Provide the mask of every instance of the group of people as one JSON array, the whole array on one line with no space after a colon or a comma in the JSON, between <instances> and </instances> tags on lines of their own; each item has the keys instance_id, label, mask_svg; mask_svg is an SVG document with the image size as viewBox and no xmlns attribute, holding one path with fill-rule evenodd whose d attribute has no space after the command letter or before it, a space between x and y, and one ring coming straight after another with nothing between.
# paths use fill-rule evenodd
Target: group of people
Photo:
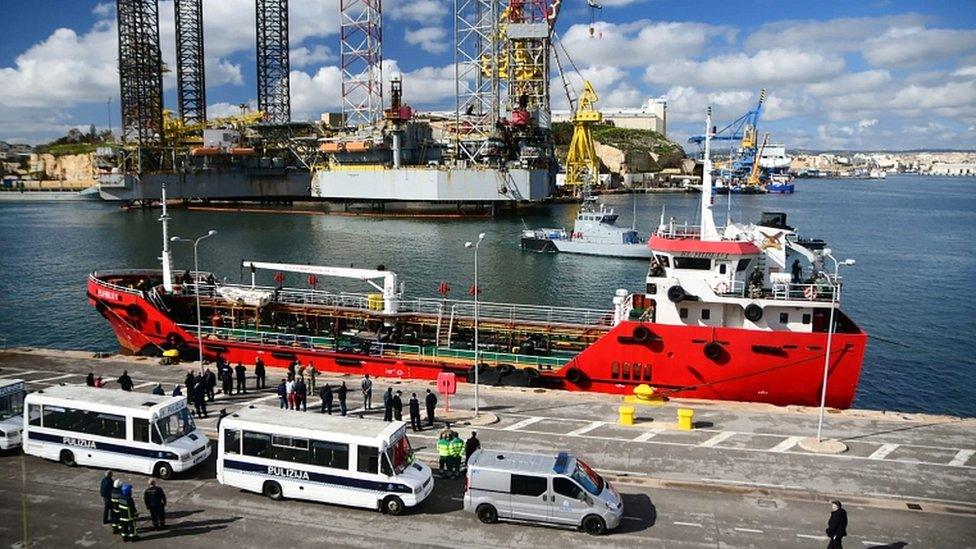
<instances>
[{"instance_id":1,"label":"group of people","mask_svg":"<svg viewBox=\"0 0 976 549\"><path fill-rule=\"evenodd\" d=\"M480 441L477 437L476 432L472 431L471 435L467 441L463 441L457 432L448 427L440 433L436 447L439 458L439 465L438 470L442 478L459 479L462 461L466 466L471 455L480 448Z\"/></svg>"},{"instance_id":2,"label":"group of people","mask_svg":"<svg viewBox=\"0 0 976 549\"><path fill-rule=\"evenodd\" d=\"M139 514L132 494L133 488L131 484L125 483L120 479L115 479L112 470L108 470L101 481L99 489L103 502L103 524L111 524L113 533L121 536L122 540L126 542L139 540L139 535L136 520ZM150 513L154 530L165 528L165 518L166 496L162 488L157 485L155 479L151 479L148 486L144 492L144 502Z\"/></svg>"},{"instance_id":3,"label":"group of people","mask_svg":"<svg viewBox=\"0 0 976 549\"><path fill-rule=\"evenodd\" d=\"M310 361L307 366L303 366L297 359L288 365L287 377L282 378L277 388L280 409L307 411L307 400L309 394L314 394L318 372ZM331 413L332 390L328 383L323 390L323 414L325 407L325 393L327 388L329 393L329 413ZM345 416L345 392L343 383L340 399L340 405Z\"/></svg>"},{"instance_id":4,"label":"group of people","mask_svg":"<svg viewBox=\"0 0 976 549\"><path fill-rule=\"evenodd\" d=\"M384 420L388 422L393 420L402 421L403 402L402 397L402 391L393 392L393 388L388 388L383 396L384 414ZM423 431L420 410L420 403L417 393L413 392L408 402L408 408L411 426L412 430L416 432ZM428 388L425 397L426 418L427 426L432 428L434 421L434 413L437 402L437 396ZM369 381L367 374L363 383Z\"/></svg>"}]
</instances>

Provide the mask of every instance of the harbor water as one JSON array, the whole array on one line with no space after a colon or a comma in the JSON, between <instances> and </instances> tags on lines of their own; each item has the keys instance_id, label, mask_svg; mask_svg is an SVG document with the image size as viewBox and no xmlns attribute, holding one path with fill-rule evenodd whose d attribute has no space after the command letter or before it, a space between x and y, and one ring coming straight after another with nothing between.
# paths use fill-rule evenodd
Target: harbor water
<instances>
[{"instance_id":1,"label":"harbor water","mask_svg":"<svg viewBox=\"0 0 976 549\"><path fill-rule=\"evenodd\" d=\"M976 330L976 319L971 310L976 283L976 179L891 175L885 180L798 180L796 195L731 196L715 198L716 220L757 220L762 211L785 211L802 236L826 239L838 259L853 257L858 263L841 271L844 281L844 310L871 335L855 407L976 416L976 354L971 347ZM608 309L615 289L641 290L647 270L646 261L520 252L517 239L524 226L572 227L576 206L555 204L544 213L521 218L451 220L350 217L280 213L251 213L172 210L171 234L190 238L215 228L219 234L200 243L200 267L234 283L251 276L240 269L241 259L373 268L380 265L399 274L409 296L437 297L441 281L450 284L452 298L466 299L474 277L474 255L463 244L486 232L479 254L479 279L483 300ZM0 203L0 345L114 351L117 345L108 324L86 303L85 280L91 270L157 267L161 243L159 211L122 211L115 205L97 202L67 203ZM631 225L636 200L636 227L645 234L658 224L662 212L697 225L698 195L687 194L614 195L604 199L621 213L619 224ZM173 255L178 270L192 267L192 247L177 242ZM290 274L285 285L307 285L303 275ZM369 288L346 281L337 288L363 292ZM263 273L263 283L272 284L271 273Z\"/></svg>"}]
</instances>

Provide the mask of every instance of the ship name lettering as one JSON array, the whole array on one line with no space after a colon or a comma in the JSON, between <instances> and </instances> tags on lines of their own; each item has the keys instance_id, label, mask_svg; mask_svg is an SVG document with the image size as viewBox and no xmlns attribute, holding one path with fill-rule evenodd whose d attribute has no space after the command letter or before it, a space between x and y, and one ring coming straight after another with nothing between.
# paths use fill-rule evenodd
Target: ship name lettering
<instances>
[{"instance_id":1,"label":"ship name lettering","mask_svg":"<svg viewBox=\"0 0 976 549\"><path fill-rule=\"evenodd\" d=\"M99 288L97 291L98 298L99 297L115 301L119 301L119 294L116 292Z\"/></svg>"}]
</instances>

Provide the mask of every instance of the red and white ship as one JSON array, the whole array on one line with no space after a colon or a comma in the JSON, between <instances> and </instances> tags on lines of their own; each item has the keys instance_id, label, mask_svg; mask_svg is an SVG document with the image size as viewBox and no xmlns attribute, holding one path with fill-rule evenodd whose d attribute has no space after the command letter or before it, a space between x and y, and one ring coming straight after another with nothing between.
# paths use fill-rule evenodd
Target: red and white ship
<instances>
[{"instance_id":1,"label":"red and white ship","mask_svg":"<svg viewBox=\"0 0 976 549\"><path fill-rule=\"evenodd\" d=\"M720 230L713 221L709 150L707 139L700 228L663 222L649 244L654 254L642 294L618 289L608 310L479 302L476 322L474 301L406 297L395 272L243 261L242 267L251 273L250 284L228 284L203 271L174 276L171 265L164 206L162 270L93 271L88 280L88 300L110 322L124 351L135 353L175 348L192 361L197 353L196 297L200 293L204 357L253 364L259 356L269 367L286 367L295 359L323 371L397 378L434 380L439 372L452 372L471 382L476 361L473 342L478 328L479 382L630 395L638 384L649 384L661 394L681 397L807 405L819 405L826 363L828 367L826 403L842 409L852 405L868 336L840 310L841 280L825 271L825 259L833 259L821 240L802 241L782 214L765 214L758 224L730 224ZM350 293L319 289L319 277L357 279L374 286L374 293ZM275 270L278 286L256 285L257 270ZM309 287L284 287L285 273L301 273Z\"/></svg>"}]
</instances>

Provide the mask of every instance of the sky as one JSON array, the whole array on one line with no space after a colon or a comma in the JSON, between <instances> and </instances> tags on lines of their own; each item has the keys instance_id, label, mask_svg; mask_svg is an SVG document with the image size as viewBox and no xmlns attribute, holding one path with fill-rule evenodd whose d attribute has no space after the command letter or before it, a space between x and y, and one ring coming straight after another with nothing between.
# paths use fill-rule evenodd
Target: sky
<instances>
[{"instance_id":1,"label":"sky","mask_svg":"<svg viewBox=\"0 0 976 549\"><path fill-rule=\"evenodd\" d=\"M565 0L556 31L583 78L593 83L603 108L637 108L649 98L667 97L669 137L680 142L702 130L705 106L712 105L716 124L724 125L753 107L763 86L770 93L759 130L792 149L898 150L935 148L976 149L976 1L725 1L603 0L590 34L591 15L585 0ZM72 127L119 128L116 3L78 0L0 0L0 140L37 144L59 137ZM383 2L384 78L397 74L403 77L405 101L421 111L454 109L453 0L387 0ZM291 95L292 119L318 119L320 113L340 110L338 0L290 0ZM256 103L254 0L204 0L208 116L234 114L239 103ZM160 27L164 63L175 68L173 1L160 0ZM176 109L175 74L164 75L166 106ZM558 75L553 74L553 109L567 107Z\"/></svg>"}]
</instances>

